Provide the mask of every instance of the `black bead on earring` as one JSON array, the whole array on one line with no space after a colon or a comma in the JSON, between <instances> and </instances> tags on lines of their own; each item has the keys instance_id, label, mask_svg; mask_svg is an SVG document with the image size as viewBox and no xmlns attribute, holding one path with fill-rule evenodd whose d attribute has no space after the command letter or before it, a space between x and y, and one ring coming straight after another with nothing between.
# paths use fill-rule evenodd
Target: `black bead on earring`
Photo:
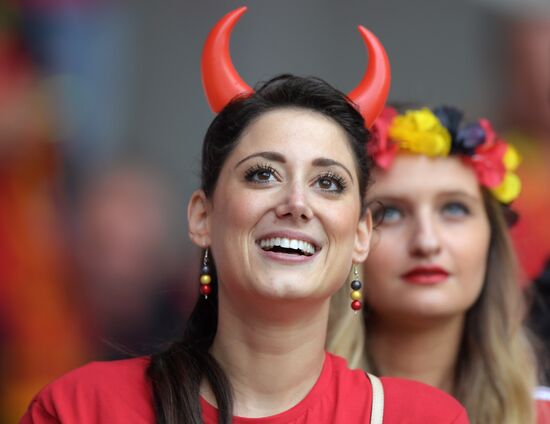
<instances>
[{"instance_id":1,"label":"black bead on earring","mask_svg":"<svg viewBox=\"0 0 550 424\"><path fill-rule=\"evenodd\" d=\"M362 295L360 289L362 288L362 284L359 278L356 264L353 266L354 278L350 285L352 292L351 290L350 296L352 300L351 305L352 310L356 311L356 312L362 309L362 301L361 303Z\"/></svg>"},{"instance_id":2,"label":"black bead on earring","mask_svg":"<svg viewBox=\"0 0 550 424\"><path fill-rule=\"evenodd\" d=\"M212 290L211 284L212 280L210 273L210 268L208 262L209 253L209 249L206 248L203 255L201 271L200 276L200 293L207 299Z\"/></svg>"}]
</instances>

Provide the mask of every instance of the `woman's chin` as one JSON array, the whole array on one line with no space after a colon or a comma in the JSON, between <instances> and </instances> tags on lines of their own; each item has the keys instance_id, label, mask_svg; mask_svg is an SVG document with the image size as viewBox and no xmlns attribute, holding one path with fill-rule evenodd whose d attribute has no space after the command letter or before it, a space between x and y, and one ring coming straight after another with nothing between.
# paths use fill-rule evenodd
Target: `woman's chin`
<instances>
[{"instance_id":1,"label":"woman's chin","mask_svg":"<svg viewBox=\"0 0 550 424\"><path fill-rule=\"evenodd\" d=\"M257 295L267 300L274 301L280 301L300 303L308 302L309 303L315 300L321 301L330 299L330 293L326 293L317 285L298 280L276 279L270 279L268 283L259 283L254 285L253 290Z\"/></svg>"}]
</instances>

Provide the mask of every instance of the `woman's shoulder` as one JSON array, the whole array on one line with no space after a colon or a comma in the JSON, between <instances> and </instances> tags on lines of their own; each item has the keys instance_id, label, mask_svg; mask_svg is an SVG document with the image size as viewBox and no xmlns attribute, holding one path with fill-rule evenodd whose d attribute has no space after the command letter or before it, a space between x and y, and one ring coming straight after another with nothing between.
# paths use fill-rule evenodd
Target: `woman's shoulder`
<instances>
[{"instance_id":1,"label":"woman's shoulder","mask_svg":"<svg viewBox=\"0 0 550 424\"><path fill-rule=\"evenodd\" d=\"M85 395L88 397L92 392L109 393L120 393L141 391L147 387L145 373L150 358L144 357L130 359L111 361L102 361L92 362L69 372L52 382L41 391L38 396L45 395L60 397Z\"/></svg>"},{"instance_id":2,"label":"woman's shoulder","mask_svg":"<svg viewBox=\"0 0 550 424\"><path fill-rule=\"evenodd\" d=\"M464 424L469 423L466 411L458 401L443 391L416 381L390 377L382 377L381 379L384 395L384 423L419 423ZM372 393L370 380L365 372L361 370L352 370L347 368L347 361L337 356L331 355L333 372L338 375L339 385L338 389L341 393L345 393L346 388L353 392L353 398L357 400L360 393L358 389L362 386L367 388L361 391L364 395L364 400L368 401L370 407Z\"/></svg>"},{"instance_id":3,"label":"woman's shoulder","mask_svg":"<svg viewBox=\"0 0 550 424\"><path fill-rule=\"evenodd\" d=\"M537 413L537 424L546 424L550 423L550 387L538 386L535 391L534 396L536 401Z\"/></svg>"},{"instance_id":4,"label":"woman's shoulder","mask_svg":"<svg viewBox=\"0 0 550 424\"><path fill-rule=\"evenodd\" d=\"M404 420L409 420L406 422L429 422L462 424L470 423L465 409L457 400L445 392L433 387L420 382L405 379L389 377L381 377L384 389L385 407L385 416L389 422L401 422Z\"/></svg>"},{"instance_id":5,"label":"woman's shoulder","mask_svg":"<svg viewBox=\"0 0 550 424\"><path fill-rule=\"evenodd\" d=\"M141 357L132 359L104 362L93 362L76 369L55 380L39 392L32 401L21 423L77 422L82 423L95 423L104 422L105 417L109 416L109 422L115 423L130 422L154 422L152 413L151 394L145 373L149 362L149 358Z\"/></svg>"}]
</instances>

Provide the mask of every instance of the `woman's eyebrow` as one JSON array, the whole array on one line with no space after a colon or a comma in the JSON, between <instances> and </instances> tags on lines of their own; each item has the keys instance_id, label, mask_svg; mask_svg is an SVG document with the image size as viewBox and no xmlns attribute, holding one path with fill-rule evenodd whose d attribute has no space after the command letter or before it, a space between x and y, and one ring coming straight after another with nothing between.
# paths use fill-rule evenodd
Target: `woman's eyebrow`
<instances>
[{"instance_id":1,"label":"woman's eyebrow","mask_svg":"<svg viewBox=\"0 0 550 424\"><path fill-rule=\"evenodd\" d=\"M271 151L262 151L264 152L260 152L249 155L239 161L235 166L236 169L239 166L244 162L252 158L257 157L262 157L266 159L282 163L283 163L287 162L283 155L279 153Z\"/></svg>"},{"instance_id":2,"label":"woman's eyebrow","mask_svg":"<svg viewBox=\"0 0 550 424\"><path fill-rule=\"evenodd\" d=\"M465 191L459 190L449 190L444 192L440 193L439 197L450 197L454 196L462 198L468 199L471 201L478 201L482 200L481 197Z\"/></svg>"},{"instance_id":3,"label":"woman's eyebrow","mask_svg":"<svg viewBox=\"0 0 550 424\"><path fill-rule=\"evenodd\" d=\"M341 167L349 176L352 181L354 181L352 174L348 169L348 168L341 163L332 159L326 158L318 158L314 160L313 159L312 165L315 166L321 167L336 166Z\"/></svg>"}]
</instances>

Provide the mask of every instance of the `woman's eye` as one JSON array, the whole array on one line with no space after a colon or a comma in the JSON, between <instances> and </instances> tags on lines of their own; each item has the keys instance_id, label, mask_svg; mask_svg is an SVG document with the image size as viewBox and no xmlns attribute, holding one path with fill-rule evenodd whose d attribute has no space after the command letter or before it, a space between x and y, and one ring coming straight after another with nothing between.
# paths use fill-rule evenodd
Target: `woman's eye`
<instances>
[{"instance_id":1,"label":"woman's eye","mask_svg":"<svg viewBox=\"0 0 550 424\"><path fill-rule=\"evenodd\" d=\"M346 187L346 183L343 178L335 174L328 174L321 177L317 179L316 183L318 187L324 191L331 192L339 193L344 191Z\"/></svg>"},{"instance_id":2,"label":"woman's eye","mask_svg":"<svg viewBox=\"0 0 550 424\"><path fill-rule=\"evenodd\" d=\"M273 177L274 179L273 173L269 170L264 170L256 172L254 176L256 180L264 182L271 180Z\"/></svg>"},{"instance_id":3,"label":"woman's eye","mask_svg":"<svg viewBox=\"0 0 550 424\"><path fill-rule=\"evenodd\" d=\"M402 212L398 208L391 206L383 206L373 211L373 221L378 224L389 223L393 223L399 221L403 216Z\"/></svg>"},{"instance_id":4,"label":"woman's eye","mask_svg":"<svg viewBox=\"0 0 550 424\"><path fill-rule=\"evenodd\" d=\"M255 166L246 171L245 176L246 181L258 183L267 183L272 182L276 180L276 172L273 168L269 166L265 166L261 165L262 166Z\"/></svg>"},{"instance_id":5,"label":"woman's eye","mask_svg":"<svg viewBox=\"0 0 550 424\"><path fill-rule=\"evenodd\" d=\"M398 221L402 216L402 214L400 210L394 207L390 206L386 207L384 207L383 212L382 218L382 222L389 223Z\"/></svg>"},{"instance_id":6,"label":"woman's eye","mask_svg":"<svg viewBox=\"0 0 550 424\"><path fill-rule=\"evenodd\" d=\"M469 210L467 206L459 202L451 202L444 205L442 210L445 215L452 217L460 217L465 216L469 214Z\"/></svg>"}]
</instances>

